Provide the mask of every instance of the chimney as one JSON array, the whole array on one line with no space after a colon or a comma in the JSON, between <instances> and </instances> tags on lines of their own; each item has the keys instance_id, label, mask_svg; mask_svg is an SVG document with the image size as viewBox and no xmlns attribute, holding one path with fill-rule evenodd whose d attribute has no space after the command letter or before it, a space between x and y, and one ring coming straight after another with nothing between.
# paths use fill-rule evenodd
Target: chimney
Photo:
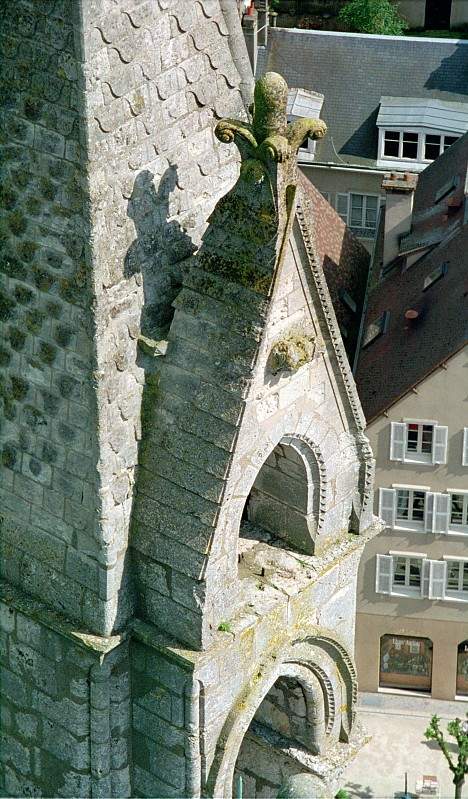
<instances>
[{"instance_id":1,"label":"chimney","mask_svg":"<svg viewBox=\"0 0 468 799\"><path fill-rule=\"evenodd\" d=\"M386 194L384 245L383 263L384 268L399 255L399 243L402 236L410 232L411 226L414 192L417 184L418 176L411 173L385 173L382 186Z\"/></svg>"},{"instance_id":2,"label":"chimney","mask_svg":"<svg viewBox=\"0 0 468 799\"><path fill-rule=\"evenodd\" d=\"M252 69L253 74L256 74L258 39L258 15L252 0L251 4L248 8L242 19L242 26L247 49Z\"/></svg>"}]
</instances>

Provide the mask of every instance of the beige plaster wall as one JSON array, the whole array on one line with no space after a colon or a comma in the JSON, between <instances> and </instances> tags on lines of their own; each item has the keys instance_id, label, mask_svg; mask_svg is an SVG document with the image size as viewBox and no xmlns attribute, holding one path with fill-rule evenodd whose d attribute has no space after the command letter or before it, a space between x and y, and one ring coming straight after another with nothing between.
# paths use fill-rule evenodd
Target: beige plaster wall
<instances>
[{"instance_id":1,"label":"beige plaster wall","mask_svg":"<svg viewBox=\"0 0 468 799\"><path fill-rule=\"evenodd\" d=\"M447 555L468 558L468 536L440 534L387 529L366 545L360 565L358 579L358 609L356 635L356 658L361 691L378 691L379 653L379 640L382 635L392 633L405 635L426 636L433 641L433 698L454 699L457 645L468 636L468 607L466 603L449 600L437 601L428 599L379 594L375 590L376 553L387 554L390 550L423 553L429 558L438 560ZM439 368L416 388L418 393L410 392L390 409L387 416L382 415L369 425L367 432L376 460L375 513L378 511L378 487L390 487L393 483L427 486L433 491L444 492L448 489L468 489L468 467L462 466L463 427L468 425L467 378L468 370L468 346L448 360L445 368ZM401 421L405 418L433 420L449 427L447 464L439 465L402 463L389 460L391 421Z\"/></svg>"},{"instance_id":2,"label":"beige plaster wall","mask_svg":"<svg viewBox=\"0 0 468 799\"><path fill-rule=\"evenodd\" d=\"M386 618L370 614L363 613L358 614L356 630L356 661L360 691L377 692L379 684L379 659L380 639L383 634L392 634L431 638L433 645L432 684L431 696L438 699L453 700L455 695L457 662L457 647L463 638L462 625L456 622L440 621L410 617ZM464 705L460 705L460 713L462 713ZM464 627L466 636L466 623Z\"/></svg>"}]
</instances>

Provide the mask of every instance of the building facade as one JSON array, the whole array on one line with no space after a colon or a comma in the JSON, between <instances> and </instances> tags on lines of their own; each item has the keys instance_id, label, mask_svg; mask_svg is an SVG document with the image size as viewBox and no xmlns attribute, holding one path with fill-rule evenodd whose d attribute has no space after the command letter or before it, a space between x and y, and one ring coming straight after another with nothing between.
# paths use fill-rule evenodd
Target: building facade
<instances>
[{"instance_id":1,"label":"building facade","mask_svg":"<svg viewBox=\"0 0 468 799\"><path fill-rule=\"evenodd\" d=\"M356 675L353 658L357 567L364 543L376 532L372 501L374 464L325 277L326 240L317 249L313 201L296 179L296 153L306 137L321 139L326 127L313 118L286 125L287 86L279 75L268 75L256 86L252 121L247 115L252 83L236 5L222 0L158 3L95 2L34 4L17 0L2 19L2 42L7 61L2 196L3 260L1 264L1 575L2 791L9 796L115 796L177 797L274 795L300 782L316 795L336 791L341 773L363 740L356 718Z\"/></svg>"},{"instance_id":2,"label":"building facade","mask_svg":"<svg viewBox=\"0 0 468 799\"><path fill-rule=\"evenodd\" d=\"M361 690L400 690L428 694L435 698L468 700L468 629L467 625L468 579L468 417L466 409L466 371L468 364L466 321L466 173L468 161L468 137L464 137L419 177L388 175L384 183L387 196L362 335L356 378L368 420L368 434L376 456L376 508L388 527L366 548L360 570L358 593L357 658Z\"/></svg>"},{"instance_id":3,"label":"building facade","mask_svg":"<svg viewBox=\"0 0 468 799\"><path fill-rule=\"evenodd\" d=\"M283 72L290 86L320 93L324 97L319 115L328 125L329 137L317 144L313 153L301 149L298 156L302 171L326 197L352 231L369 250L373 250L379 208L385 197L380 184L387 170L421 172L468 130L466 99L461 77L468 70L468 43L464 40L401 36L382 36L363 34L270 28L266 47L259 47L257 73L270 69Z\"/></svg>"}]
</instances>

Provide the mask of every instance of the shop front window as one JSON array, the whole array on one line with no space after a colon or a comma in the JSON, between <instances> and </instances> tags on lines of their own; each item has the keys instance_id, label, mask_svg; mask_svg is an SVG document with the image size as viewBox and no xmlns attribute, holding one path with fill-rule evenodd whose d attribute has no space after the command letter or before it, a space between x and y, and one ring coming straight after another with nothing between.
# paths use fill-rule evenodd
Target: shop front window
<instances>
[{"instance_id":1,"label":"shop front window","mask_svg":"<svg viewBox=\"0 0 468 799\"><path fill-rule=\"evenodd\" d=\"M464 640L458 647L457 667L456 696L468 696L468 640Z\"/></svg>"},{"instance_id":2,"label":"shop front window","mask_svg":"<svg viewBox=\"0 0 468 799\"><path fill-rule=\"evenodd\" d=\"M427 692L431 692L432 662L432 642L426 638L390 635L385 635L381 638L380 657L380 676L379 683L380 687Z\"/></svg>"}]
</instances>

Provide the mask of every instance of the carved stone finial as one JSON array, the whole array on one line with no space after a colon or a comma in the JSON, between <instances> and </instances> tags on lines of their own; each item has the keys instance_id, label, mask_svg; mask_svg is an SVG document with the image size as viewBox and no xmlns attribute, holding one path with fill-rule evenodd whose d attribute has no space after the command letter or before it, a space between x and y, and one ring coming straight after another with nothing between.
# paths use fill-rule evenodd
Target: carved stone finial
<instances>
[{"instance_id":1,"label":"carved stone finial","mask_svg":"<svg viewBox=\"0 0 468 799\"><path fill-rule=\"evenodd\" d=\"M298 149L307 137L318 139L326 134L326 124L321 120L302 118L288 124L286 110L287 105L288 89L286 82L278 73L268 72L255 83L254 102L250 109L252 116L252 123L230 119L220 120L215 129L215 133L219 140L225 143L236 142L243 159L250 158L262 161L266 164L270 161L281 163L296 155Z\"/></svg>"}]
</instances>

